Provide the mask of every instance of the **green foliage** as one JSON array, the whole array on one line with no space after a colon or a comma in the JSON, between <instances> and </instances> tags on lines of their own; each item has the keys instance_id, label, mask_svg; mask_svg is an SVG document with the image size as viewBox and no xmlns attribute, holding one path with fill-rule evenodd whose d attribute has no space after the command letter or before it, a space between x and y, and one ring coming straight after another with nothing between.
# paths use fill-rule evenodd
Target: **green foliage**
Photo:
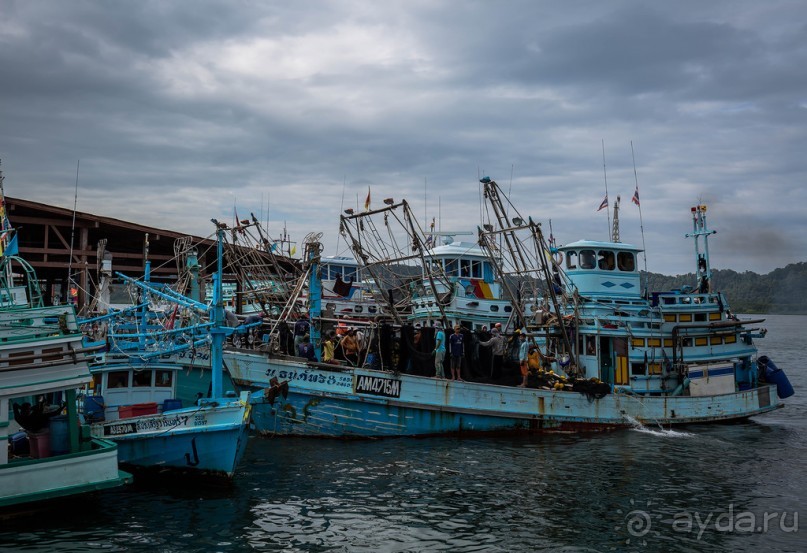
<instances>
[{"instance_id":1,"label":"green foliage","mask_svg":"<svg viewBox=\"0 0 807 553\"><path fill-rule=\"evenodd\" d=\"M806 314L807 314L807 262L801 262L777 269L765 275L760 275L750 271L739 273L729 269L712 271L712 290L722 292L728 300L732 311L736 313ZM667 291L680 288L686 285L697 289L697 280L694 273L672 276L648 273L648 287L650 291Z\"/></svg>"}]
</instances>

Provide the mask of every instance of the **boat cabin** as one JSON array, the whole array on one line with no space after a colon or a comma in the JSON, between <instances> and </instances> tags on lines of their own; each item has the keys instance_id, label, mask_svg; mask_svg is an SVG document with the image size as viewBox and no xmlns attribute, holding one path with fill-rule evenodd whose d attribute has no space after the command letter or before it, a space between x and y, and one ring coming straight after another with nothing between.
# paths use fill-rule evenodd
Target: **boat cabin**
<instances>
[{"instance_id":1,"label":"boat cabin","mask_svg":"<svg viewBox=\"0 0 807 553\"><path fill-rule=\"evenodd\" d=\"M556 259L562 266L573 288L577 289L581 295L593 297L614 296L633 298L641 297L640 275L637 260L637 254L642 251L640 248L627 244L613 242L603 242L582 240L558 248Z\"/></svg>"},{"instance_id":2,"label":"boat cabin","mask_svg":"<svg viewBox=\"0 0 807 553\"><path fill-rule=\"evenodd\" d=\"M91 368L93 379L92 396L85 399L85 415L90 423L96 420L114 420L137 415L154 414L162 411L183 407L177 398L176 386L177 373L182 367L176 364L151 364L147 366L134 365L130 363L107 363ZM99 403L103 408L103 419L98 418L100 414Z\"/></svg>"}]
</instances>

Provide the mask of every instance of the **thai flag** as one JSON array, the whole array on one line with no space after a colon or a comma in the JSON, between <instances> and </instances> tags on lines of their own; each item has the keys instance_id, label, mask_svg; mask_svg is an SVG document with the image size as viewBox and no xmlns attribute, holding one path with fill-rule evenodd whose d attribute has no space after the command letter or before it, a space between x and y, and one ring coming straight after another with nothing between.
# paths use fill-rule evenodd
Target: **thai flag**
<instances>
[{"instance_id":1,"label":"thai flag","mask_svg":"<svg viewBox=\"0 0 807 553\"><path fill-rule=\"evenodd\" d=\"M607 193L606 195L599 207L597 211L599 211L603 209L608 207L608 200Z\"/></svg>"},{"instance_id":2,"label":"thai flag","mask_svg":"<svg viewBox=\"0 0 807 553\"><path fill-rule=\"evenodd\" d=\"M640 206L640 202L638 189L638 185L637 184L634 194L632 198L632 202L636 204L638 206Z\"/></svg>"}]
</instances>

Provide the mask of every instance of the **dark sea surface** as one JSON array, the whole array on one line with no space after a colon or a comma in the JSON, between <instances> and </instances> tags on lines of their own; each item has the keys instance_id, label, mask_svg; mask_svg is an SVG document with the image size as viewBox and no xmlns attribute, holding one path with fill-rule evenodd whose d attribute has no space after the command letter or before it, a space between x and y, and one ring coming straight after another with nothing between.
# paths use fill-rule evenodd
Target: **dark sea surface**
<instances>
[{"instance_id":1,"label":"dark sea surface","mask_svg":"<svg viewBox=\"0 0 807 553\"><path fill-rule=\"evenodd\" d=\"M218 551L664 551L807 551L807 379L804 360L807 353L807 316L768 316L764 325L770 333L757 343L788 375L797 392L782 410L738 424L693 426L673 431L645 428L593 435L553 435L479 439L434 438L355 441L253 438L233 485L212 488L192 481L159 480L59 503L46 510L0 521L0 551L144 551L155 552Z\"/></svg>"}]
</instances>

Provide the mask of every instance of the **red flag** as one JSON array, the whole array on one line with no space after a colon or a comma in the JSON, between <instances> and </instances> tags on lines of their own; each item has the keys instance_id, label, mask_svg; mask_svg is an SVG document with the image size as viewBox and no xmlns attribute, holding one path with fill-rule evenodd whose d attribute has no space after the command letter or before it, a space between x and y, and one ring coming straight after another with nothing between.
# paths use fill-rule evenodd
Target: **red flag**
<instances>
[{"instance_id":1,"label":"red flag","mask_svg":"<svg viewBox=\"0 0 807 553\"><path fill-rule=\"evenodd\" d=\"M637 184L634 194L632 198L632 202L636 204L638 206L640 206L640 202L638 189L638 185Z\"/></svg>"},{"instance_id":2,"label":"red flag","mask_svg":"<svg viewBox=\"0 0 807 553\"><path fill-rule=\"evenodd\" d=\"M371 198L370 187L368 187L368 193L365 200L364 207L365 211L368 211L370 207L371 202Z\"/></svg>"},{"instance_id":3,"label":"red flag","mask_svg":"<svg viewBox=\"0 0 807 553\"><path fill-rule=\"evenodd\" d=\"M608 207L608 200L607 193L606 195L602 202L597 210L598 211Z\"/></svg>"}]
</instances>

